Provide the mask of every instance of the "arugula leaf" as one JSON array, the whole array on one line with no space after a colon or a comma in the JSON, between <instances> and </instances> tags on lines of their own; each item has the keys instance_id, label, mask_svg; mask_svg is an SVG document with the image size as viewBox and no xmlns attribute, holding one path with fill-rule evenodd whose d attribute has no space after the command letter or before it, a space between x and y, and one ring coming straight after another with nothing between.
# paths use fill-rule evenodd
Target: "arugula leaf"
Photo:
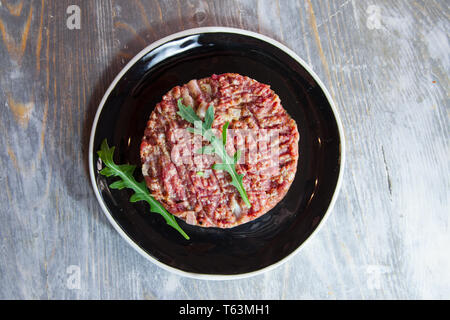
<instances>
[{"instance_id":1,"label":"arugula leaf","mask_svg":"<svg viewBox=\"0 0 450 320\"><path fill-rule=\"evenodd\" d=\"M239 160L241 156L241 150L237 150L234 155L233 160L234 158L234 163L237 163Z\"/></svg>"},{"instance_id":2,"label":"arugula leaf","mask_svg":"<svg viewBox=\"0 0 450 320\"><path fill-rule=\"evenodd\" d=\"M195 112L190 112L193 111L191 107L184 106L182 102L180 101L183 99L179 98L177 103L179 110L177 113L179 115L184 119L191 123L195 123L197 121L201 122L201 120L197 115Z\"/></svg>"},{"instance_id":3,"label":"arugula leaf","mask_svg":"<svg viewBox=\"0 0 450 320\"><path fill-rule=\"evenodd\" d=\"M227 131L229 124L228 120L224 125L222 129L222 139L224 147L226 145L227 137Z\"/></svg>"},{"instance_id":4,"label":"arugula leaf","mask_svg":"<svg viewBox=\"0 0 450 320\"><path fill-rule=\"evenodd\" d=\"M214 109L212 105L210 105L207 110L205 116L205 129L211 129L214 118Z\"/></svg>"},{"instance_id":5,"label":"arugula leaf","mask_svg":"<svg viewBox=\"0 0 450 320\"><path fill-rule=\"evenodd\" d=\"M230 122L226 122L222 128L222 139L218 139L212 132L211 127L214 117L214 110L213 105L210 105L205 115L205 121L201 123L201 121L195 112L192 107L183 105L181 97L177 102L179 110L177 114L190 123L194 124L195 128L187 128L188 131L194 134L200 134L211 143L209 145L197 150L197 153L206 154L210 154L215 153L222 159L222 163L217 163L212 166L212 169L217 170L222 170L228 172L232 179L231 184L237 189L248 208L250 208L251 204L249 200L243 184L243 178L244 174L238 174L235 167L241 155L241 151L239 150L235 153L233 157L229 156L225 148L227 137L227 130Z\"/></svg>"},{"instance_id":6,"label":"arugula leaf","mask_svg":"<svg viewBox=\"0 0 450 320\"><path fill-rule=\"evenodd\" d=\"M133 176L136 166L127 164L121 165L115 164L113 158L115 147L109 148L106 138L102 143L100 149L97 153L100 159L102 160L106 167L100 171L101 174L108 177L118 177L122 180L118 180L109 185L111 189L118 189L131 188L135 193L130 197L130 202L145 201L150 205L150 211L161 214L167 223L168 224L182 234L185 239L190 240L189 236L183 231L176 221L175 217L171 214L156 200L151 196L144 181L138 183Z\"/></svg>"},{"instance_id":7,"label":"arugula leaf","mask_svg":"<svg viewBox=\"0 0 450 320\"><path fill-rule=\"evenodd\" d=\"M211 154L215 153L214 148L210 145L206 146L205 146L197 150L196 153L203 154Z\"/></svg>"}]
</instances>

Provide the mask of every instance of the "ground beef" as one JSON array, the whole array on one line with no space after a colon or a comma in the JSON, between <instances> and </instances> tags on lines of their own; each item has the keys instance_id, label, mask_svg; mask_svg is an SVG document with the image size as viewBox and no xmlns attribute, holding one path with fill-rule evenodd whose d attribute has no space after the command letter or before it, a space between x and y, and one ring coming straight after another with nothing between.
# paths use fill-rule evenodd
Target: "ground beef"
<instances>
[{"instance_id":1,"label":"ground beef","mask_svg":"<svg viewBox=\"0 0 450 320\"><path fill-rule=\"evenodd\" d=\"M206 227L228 228L253 220L272 209L286 194L294 178L297 169L299 135L295 121L290 117L282 106L279 98L269 86L238 74L228 73L198 80L192 80L187 84L175 87L166 94L151 113L142 141L140 153L142 164L142 171L147 185L151 193L169 212L191 224ZM212 127L219 138L224 124L229 121L226 149L231 157L236 150L242 150L242 155L236 166L237 174L244 174L243 183L251 204L249 209L245 204L236 188L230 184L231 178L226 171L212 170L211 165L216 162L220 163L221 159L214 155L200 155L194 152L200 146L209 144L199 136L184 130L193 125L177 115L177 101L181 97L183 105L192 106L202 121L209 105L214 105L215 116Z\"/></svg>"}]
</instances>

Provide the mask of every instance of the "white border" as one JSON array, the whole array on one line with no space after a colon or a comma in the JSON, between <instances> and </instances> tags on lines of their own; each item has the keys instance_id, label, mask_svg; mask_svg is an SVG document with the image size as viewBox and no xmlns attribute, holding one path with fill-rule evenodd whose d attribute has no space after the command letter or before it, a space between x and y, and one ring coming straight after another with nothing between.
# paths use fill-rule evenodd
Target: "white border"
<instances>
[{"instance_id":1,"label":"white border","mask_svg":"<svg viewBox=\"0 0 450 320\"><path fill-rule=\"evenodd\" d=\"M310 67L295 53L284 45L266 36L253 32L235 28L221 27L202 27L182 31L165 37L151 44L142 50L131 60L127 64L119 73L108 88L101 101L95 116L91 132L89 146L89 168L92 186L98 201L103 211L110 222L120 235L136 250L143 256L160 267L181 276L198 279L209 280L230 280L246 278L274 269L282 264L299 252L300 249L323 225L334 205L342 183L342 179L344 171L345 157L345 144L343 128L337 109L328 91L323 83ZM111 92L122 77L135 63L151 50L167 42L177 38L200 33L213 33L218 32L239 34L256 38L269 43L277 47L289 55L305 68L318 84L320 86L332 108L336 120L340 138L340 170L336 187L329 206L324 216L321 220L319 224L309 237L294 251L279 261L269 266L252 272L234 275L208 274L193 273L180 270L162 263L149 255L144 250L131 240L114 219L109 212L98 190L94 174L93 157L94 153L93 146L96 128L99 117L105 103Z\"/></svg>"}]
</instances>

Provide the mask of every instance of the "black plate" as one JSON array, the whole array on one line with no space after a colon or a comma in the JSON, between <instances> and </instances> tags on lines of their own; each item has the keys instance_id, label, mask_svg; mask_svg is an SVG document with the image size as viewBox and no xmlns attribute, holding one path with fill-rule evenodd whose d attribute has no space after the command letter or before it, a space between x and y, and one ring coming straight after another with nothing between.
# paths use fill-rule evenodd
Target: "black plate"
<instances>
[{"instance_id":1,"label":"black plate","mask_svg":"<svg viewBox=\"0 0 450 320\"><path fill-rule=\"evenodd\" d=\"M98 198L109 219L122 235L139 251L163 267L189 276L214 275L239 275L252 274L277 264L296 250L311 235L325 215L334 199L342 170L341 157L342 146L341 131L334 109L315 77L280 44L251 33L227 29L216 31L196 29L175 35L149 47L132 60L116 79L105 96L97 113L91 137L91 175ZM252 222L230 229L208 228L195 227L177 219L182 229L191 237L190 241L185 240L177 231L166 225L161 216L150 212L147 203L129 203L130 192L126 190L111 190L106 186L113 181L99 175L96 152L106 137L110 146L116 146L115 163L129 163L138 165L136 177L139 181L143 179L140 171L139 148L147 120L154 107L165 93L175 86L184 84L191 80L228 72L239 73L269 85L280 97L284 107L297 123L300 135L299 149L300 153L296 177L285 198L271 211Z\"/></svg>"}]
</instances>

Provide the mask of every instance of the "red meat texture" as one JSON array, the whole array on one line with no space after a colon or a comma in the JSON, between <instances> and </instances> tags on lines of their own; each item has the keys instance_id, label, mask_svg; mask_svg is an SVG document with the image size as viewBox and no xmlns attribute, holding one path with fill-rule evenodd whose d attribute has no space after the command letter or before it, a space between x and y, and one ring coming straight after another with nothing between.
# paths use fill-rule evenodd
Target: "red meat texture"
<instances>
[{"instance_id":1,"label":"red meat texture","mask_svg":"<svg viewBox=\"0 0 450 320\"><path fill-rule=\"evenodd\" d=\"M184 220L189 224L208 227L230 228L253 220L268 212L284 198L295 177L299 153L298 147L299 135L296 123L283 108L279 97L270 87L248 77L233 73L227 73L198 80L192 80L184 85L175 87L166 94L153 110L148 121L141 144L140 154L142 163L142 172L151 194L157 200L172 214ZM212 129L217 137L221 138L223 125L228 122L226 149L231 158L238 149L241 155L236 165L237 174L245 174L242 181L252 207L247 207L236 188L231 183L232 179L226 171L212 170L211 165L223 161L214 154L200 154L195 151L209 144L201 135L191 133L185 129L194 126L179 116L177 102L181 98L184 105L192 107L200 119L204 119L208 106L213 105L215 114Z\"/></svg>"}]
</instances>

